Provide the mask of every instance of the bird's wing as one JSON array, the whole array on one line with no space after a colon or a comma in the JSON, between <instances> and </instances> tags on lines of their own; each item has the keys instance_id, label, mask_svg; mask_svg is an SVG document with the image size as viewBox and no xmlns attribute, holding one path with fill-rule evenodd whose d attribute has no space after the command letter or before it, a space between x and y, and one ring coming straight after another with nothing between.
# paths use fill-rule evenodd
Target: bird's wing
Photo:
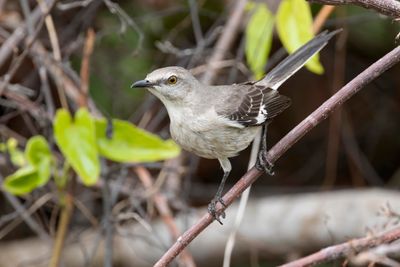
<instances>
[{"instance_id":1,"label":"bird's wing","mask_svg":"<svg viewBox=\"0 0 400 267\"><path fill-rule=\"evenodd\" d=\"M249 82L244 84L232 85L230 99L226 99L226 103L231 103L221 108L216 108L218 114L225 117L246 127L260 125L280 114L285 109L290 106L291 99L278 93L278 91L262 86L255 85L254 83Z\"/></svg>"}]
</instances>

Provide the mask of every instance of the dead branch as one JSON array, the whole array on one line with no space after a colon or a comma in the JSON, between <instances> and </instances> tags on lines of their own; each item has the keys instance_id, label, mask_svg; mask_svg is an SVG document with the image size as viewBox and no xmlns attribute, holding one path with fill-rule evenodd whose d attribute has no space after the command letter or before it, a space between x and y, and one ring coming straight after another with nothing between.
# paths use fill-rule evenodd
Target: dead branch
<instances>
[{"instance_id":1,"label":"dead branch","mask_svg":"<svg viewBox=\"0 0 400 267\"><path fill-rule=\"evenodd\" d=\"M309 2L314 3L319 3L329 5L345 5L352 4L360 6L368 9L372 9L384 15L391 17L395 19L399 19L400 17L400 2L395 0L308 0Z\"/></svg>"},{"instance_id":2,"label":"dead branch","mask_svg":"<svg viewBox=\"0 0 400 267\"><path fill-rule=\"evenodd\" d=\"M317 252L306 257L300 259L280 266L281 267L295 267L312 266L321 263L348 256L348 255L357 253L365 249L375 247L379 245L384 244L390 243L396 240L400 239L400 228L398 227L378 236L366 237L349 241L338 245L327 247Z\"/></svg>"}]
</instances>

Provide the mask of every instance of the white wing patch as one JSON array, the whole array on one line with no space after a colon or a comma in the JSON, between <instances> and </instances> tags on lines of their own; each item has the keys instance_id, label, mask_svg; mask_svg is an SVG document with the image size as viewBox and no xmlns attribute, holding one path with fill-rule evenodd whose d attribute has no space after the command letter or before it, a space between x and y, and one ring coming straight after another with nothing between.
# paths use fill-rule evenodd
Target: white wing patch
<instances>
[{"instance_id":1,"label":"white wing patch","mask_svg":"<svg viewBox=\"0 0 400 267\"><path fill-rule=\"evenodd\" d=\"M271 119L279 114L290 105L290 99L286 97L281 95L275 90L261 86L256 86L252 84L248 84L249 86L247 93L245 94L241 103L238 107L236 111L227 115L230 120L239 123L244 126L255 126L263 124L267 120Z\"/></svg>"},{"instance_id":2,"label":"white wing patch","mask_svg":"<svg viewBox=\"0 0 400 267\"><path fill-rule=\"evenodd\" d=\"M267 117L268 113L265 107L265 105L261 105L259 112L256 118L257 124L260 124L264 122Z\"/></svg>"}]
</instances>

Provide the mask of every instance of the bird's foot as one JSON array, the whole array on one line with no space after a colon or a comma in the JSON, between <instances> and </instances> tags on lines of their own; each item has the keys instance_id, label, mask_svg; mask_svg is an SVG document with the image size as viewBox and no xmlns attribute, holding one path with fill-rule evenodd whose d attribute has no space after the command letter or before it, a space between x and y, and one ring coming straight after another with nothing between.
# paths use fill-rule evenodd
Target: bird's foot
<instances>
[{"instance_id":1,"label":"bird's foot","mask_svg":"<svg viewBox=\"0 0 400 267\"><path fill-rule=\"evenodd\" d=\"M258 170L263 171L272 176L275 174L273 170L274 165L267 159L266 154L267 156L266 151L260 151L258 155L258 159L255 166Z\"/></svg>"},{"instance_id":2,"label":"bird's foot","mask_svg":"<svg viewBox=\"0 0 400 267\"><path fill-rule=\"evenodd\" d=\"M223 224L221 221L220 217L225 218L225 213L223 210L218 212L216 209L216 206L218 202L225 208L226 208L226 205L223 200L222 197L218 196L215 196L208 206L208 211L216 221L218 221L222 226Z\"/></svg>"}]
</instances>

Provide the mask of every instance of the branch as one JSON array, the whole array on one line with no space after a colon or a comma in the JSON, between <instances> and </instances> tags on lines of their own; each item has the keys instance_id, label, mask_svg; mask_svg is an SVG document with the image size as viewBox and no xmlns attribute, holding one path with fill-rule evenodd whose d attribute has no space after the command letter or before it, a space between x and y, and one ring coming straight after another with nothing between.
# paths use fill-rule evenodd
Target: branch
<instances>
[{"instance_id":1,"label":"branch","mask_svg":"<svg viewBox=\"0 0 400 267\"><path fill-rule=\"evenodd\" d=\"M0 48L0 66L4 66L3 65L7 60L13 52L16 47L18 47L19 43L26 37L27 33L28 23L29 20L31 24L35 25L41 18L45 16L39 7L36 7L32 13L30 18L25 21L28 21L24 24L15 29L11 36L4 42ZM53 6L56 1L57 0L46 1L46 2L48 6Z\"/></svg>"},{"instance_id":2,"label":"branch","mask_svg":"<svg viewBox=\"0 0 400 267\"><path fill-rule=\"evenodd\" d=\"M224 59L226 53L231 46L236 36L240 26L241 18L243 15L247 1L248 0L240 0L237 1L233 11L228 21L224 27L224 30L215 47L214 52L208 61L208 65L207 70L204 74L202 78L202 82L206 84L211 84L216 76L218 71L215 66L215 63L220 61Z\"/></svg>"},{"instance_id":3,"label":"branch","mask_svg":"<svg viewBox=\"0 0 400 267\"><path fill-rule=\"evenodd\" d=\"M153 192L151 196L157 209L161 216L161 218L167 227L171 234L173 238L179 238L180 232L173 218L172 212L168 205L166 198L162 194L158 192ZM145 168L141 166L137 166L135 170L139 178L147 191L150 193L154 186L150 172ZM182 265L188 267L196 267L196 265L191 254L187 250L183 250L181 254Z\"/></svg>"},{"instance_id":4,"label":"branch","mask_svg":"<svg viewBox=\"0 0 400 267\"><path fill-rule=\"evenodd\" d=\"M384 15L391 17L395 19L399 19L400 17L400 2L395 0L306 0L312 3L318 3L328 5L341 5L352 4L363 7L367 9L372 9Z\"/></svg>"},{"instance_id":5,"label":"branch","mask_svg":"<svg viewBox=\"0 0 400 267\"><path fill-rule=\"evenodd\" d=\"M68 228L72 215L74 207L73 204L73 197L70 193L66 193L64 197L66 198L64 200L65 202L61 212L60 219L53 247L52 255L49 263L49 267L57 267L60 265L62 250L63 252L64 242L67 234Z\"/></svg>"},{"instance_id":6,"label":"branch","mask_svg":"<svg viewBox=\"0 0 400 267\"><path fill-rule=\"evenodd\" d=\"M271 149L269 151L267 155L269 162L273 163L278 159L301 138L307 133L330 115L335 109L341 105L352 96L373 80L400 61L400 47L397 47L366 69L325 102L316 110L294 128ZM156 267L166 266L197 236L214 220L210 214L205 214L198 222L189 229L177 240L155 265ZM224 203L228 206L248 187L263 173L253 167L227 192L223 198ZM217 212L221 212L225 209L221 205L217 205Z\"/></svg>"},{"instance_id":7,"label":"branch","mask_svg":"<svg viewBox=\"0 0 400 267\"><path fill-rule=\"evenodd\" d=\"M354 240L349 241L341 244L328 247L321 250L320 251L305 257L286 264L279 266L282 267L297 267L310 266L340 258L359 252L365 249L375 247L382 244L390 243L396 240L400 239L400 228L398 227L379 236L366 237Z\"/></svg>"}]
</instances>

